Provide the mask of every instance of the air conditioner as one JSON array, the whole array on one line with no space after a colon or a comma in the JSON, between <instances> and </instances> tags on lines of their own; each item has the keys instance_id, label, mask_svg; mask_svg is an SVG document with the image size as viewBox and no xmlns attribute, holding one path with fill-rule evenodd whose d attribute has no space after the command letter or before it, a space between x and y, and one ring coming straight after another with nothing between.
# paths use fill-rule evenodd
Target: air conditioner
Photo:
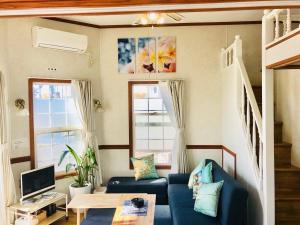
<instances>
[{"instance_id":1,"label":"air conditioner","mask_svg":"<svg viewBox=\"0 0 300 225\"><path fill-rule=\"evenodd\" d=\"M36 47L49 48L61 50L70 51L78 53L82 53L86 52L88 44L88 39L86 35L81 35L63 31L34 26L32 29L32 34L33 46Z\"/></svg>"}]
</instances>

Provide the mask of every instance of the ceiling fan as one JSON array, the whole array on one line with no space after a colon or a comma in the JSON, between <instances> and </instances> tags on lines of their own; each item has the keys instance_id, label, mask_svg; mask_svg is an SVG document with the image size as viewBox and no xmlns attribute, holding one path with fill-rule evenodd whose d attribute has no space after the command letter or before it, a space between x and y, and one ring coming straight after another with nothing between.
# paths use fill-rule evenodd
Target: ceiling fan
<instances>
[{"instance_id":1,"label":"ceiling fan","mask_svg":"<svg viewBox=\"0 0 300 225\"><path fill-rule=\"evenodd\" d=\"M165 20L165 17L169 17L170 18L176 22L180 22L181 21L185 18L184 17L182 14L176 13L159 13L151 12L149 13L143 14L140 16L134 21L133 21L132 25L136 26L139 25L146 25L150 24L151 25L155 25L164 24Z\"/></svg>"}]
</instances>

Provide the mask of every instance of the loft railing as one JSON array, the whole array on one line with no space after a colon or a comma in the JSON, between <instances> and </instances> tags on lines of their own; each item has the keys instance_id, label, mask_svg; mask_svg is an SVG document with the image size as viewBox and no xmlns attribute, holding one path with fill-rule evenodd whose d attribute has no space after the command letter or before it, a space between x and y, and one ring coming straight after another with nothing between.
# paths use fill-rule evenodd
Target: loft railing
<instances>
[{"instance_id":1,"label":"loft railing","mask_svg":"<svg viewBox=\"0 0 300 225\"><path fill-rule=\"evenodd\" d=\"M278 42L279 41L283 40L288 37L293 33L292 26L292 18L291 14L290 9L274 9L276 10L269 11L265 11L265 18L274 22L273 38L269 39L266 47L271 46Z\"/></svg>"},{"instance_id":2,"label":"loft railing","mask_svg":"<svg viewBox=\"0 0 300 225\"><path fill-rule=\"evenodd\" d=\"M262 126L262 117L251 85L248 74L245 67L242 57L242 41L239 36L236 36L234 43L227 48L222 50L222 65L224 69L234 66L237 77L237 91L236 93L238 105L237 105L241 118L247 140L250 157L252 161L255 174L260 188L262 187L263 169L263 157Z\"/></svg>"}]
</instances>

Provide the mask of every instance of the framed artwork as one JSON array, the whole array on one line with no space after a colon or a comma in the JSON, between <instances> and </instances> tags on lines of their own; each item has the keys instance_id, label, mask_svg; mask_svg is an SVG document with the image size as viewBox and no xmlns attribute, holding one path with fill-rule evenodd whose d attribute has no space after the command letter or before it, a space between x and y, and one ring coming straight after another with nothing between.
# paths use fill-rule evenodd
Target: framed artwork
<instances>
[{"instance_id":1,"label":"framed artwork","mask_svg":"<svg viewBox=\"0 0 300 225\"><path fill-rule=\"evenodd\" d=\"M164 37L158 37L158 51L157 62L158 72L161 73L167 73L176 72L176 37L172 36L168 36Z\"/></svg>"},{"instance_id":2,"label":"framed artwork","mask_svg":"<svg viewBox=\"0 0 300 225\"><path fill-rule=\"evenodd\" d=\"M137 47L138 47L137 54L137 65L136 67L137 73L152 73L156 72L156 38L150 37L145 37L143 38L138 38L138 42Z\"/></svg>"},{"instance_id":3,"label":"framed artwork","mask_svg":"<svg viewBox=\"0 0 300 225\"><path fill-rule=\"evenodd\" d=\"M118 39L118 69L119 73L124 74L134 74L135 72L135 61L136 55L135 57L136 51L135 38L120 38L122 39Z\"/></svg>"}]
</instances>

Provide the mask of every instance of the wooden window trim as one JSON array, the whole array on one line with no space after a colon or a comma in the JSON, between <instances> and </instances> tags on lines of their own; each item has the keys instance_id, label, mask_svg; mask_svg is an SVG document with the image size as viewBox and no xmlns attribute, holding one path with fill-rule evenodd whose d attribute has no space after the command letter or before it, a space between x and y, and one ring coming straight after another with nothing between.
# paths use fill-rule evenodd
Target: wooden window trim
<instances>
[{"instance_id":1,"label":"wooden window trim","mask_svg":"<svg viewBox=\"0 0 300 225\"><path fill-rule=\"evenodd\" d=\"M36 168L35 161L35 144L34 125L34 117L33 98L33 84L36 83L61 83L70 84L72 80L56 79L49 79L33 78L29 78L28 81L28 90L29 110L29 128L30 148L30 161L31 169L35 169ZM56 180L71 176L75 176L77 174L74 172L70 172L70 173L62 175L61 173L57 173L55 176Z\"/></svg>"},{"instance_id":2,"label":"wooden window trim","mask_svg":"<svg viewBox=\"0 0 300 225\"><path fill-rule=\"evenodd\" d=\"M132 169L133 169L133 165L130 159L134 156L133 145L133 103L133 98L132 94L133 86L137 84L147 84L145 85L153 84L157 84L160 82L158 81L129 81L128 84L128 103L129 129L129 168ZM171 165L156 165L156 169L167 170L171 169Z\"/></svg>"}]
</instances>

